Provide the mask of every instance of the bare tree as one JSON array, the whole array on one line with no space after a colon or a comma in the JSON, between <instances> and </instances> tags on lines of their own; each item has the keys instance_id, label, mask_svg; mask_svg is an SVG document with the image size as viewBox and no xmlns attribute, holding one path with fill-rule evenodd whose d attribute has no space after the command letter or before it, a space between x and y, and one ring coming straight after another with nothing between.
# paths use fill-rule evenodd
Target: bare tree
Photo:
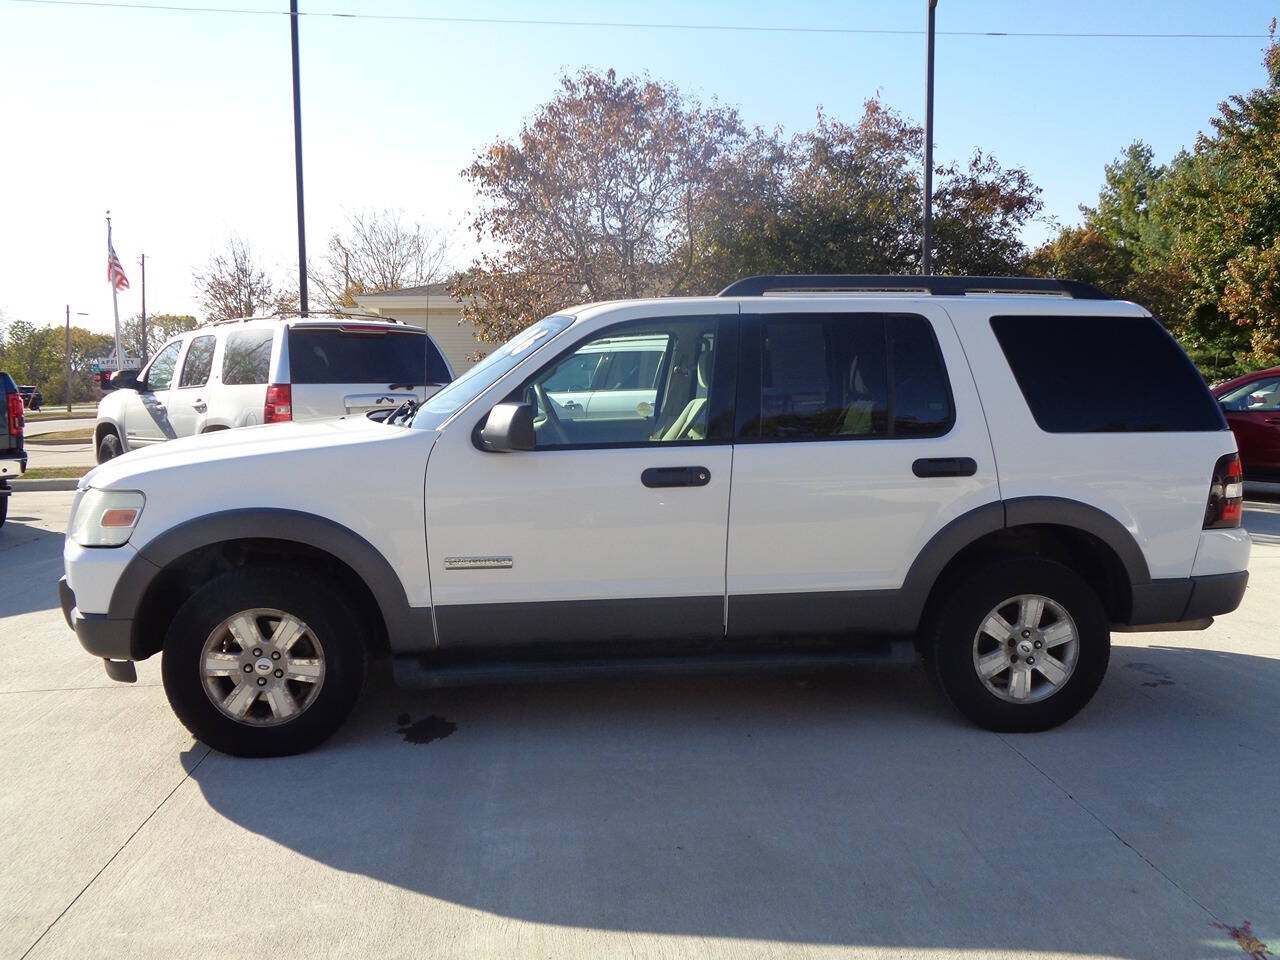
<instances>
[{"instance_id":1,"label":"bare tree","mask_svg":"<svg viewBox=\"0 0 1280 960\"><path fill-rule=\"evenodd\" d=\"M223 251L212 256L206 266L193 272L193 279L200 296L202 308L208 320L232 319L288 310L292 306L289 294L278 290L266 271L255 259L247 241L234 236L229 238Z\"/></svg>"},{"instance_id":2,"label":"bare tree","mask_svg":"<svg viewBox=\"0 0 1280 960\"><path fill-rule=\"evenodd\" d=\"M365 293L384 292L441 281L446 277L450 250L448 239L443 231L416 221L406 222L401 210L358 211L349 215L346 230L331 235L326 252L318 268L309 268L309 275L320 296L332 308L355 306L355 297Z\"/></svg>"}]
</instances>

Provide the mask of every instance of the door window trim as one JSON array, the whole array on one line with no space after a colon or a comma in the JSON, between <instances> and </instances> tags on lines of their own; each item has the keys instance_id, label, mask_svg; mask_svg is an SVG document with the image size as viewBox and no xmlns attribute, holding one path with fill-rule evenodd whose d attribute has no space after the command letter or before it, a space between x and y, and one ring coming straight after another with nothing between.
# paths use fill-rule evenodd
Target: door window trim
<instances>
[{"instance_id":1,"label":"door window trim","mask_svg":"<svg viewBox=\"0 0 1280 960\"><path fill-rule=\"evenodd\" d=\"M499 402L523 402L522 394L526 385L576 352L581 346L628 327L694 321L714 321L716 342L713 359L712 388L708 410L708 435L705 439L599 442L561 445L534 449L522 453L544 454L588 450L643 449L657 450L734 444L736 383L739 365L738 356L742 317L735 312L686 315L682 314L624 320L594 330L564 348L526 377ZM472 442L477 449L488 452L479 439L490 412L486 411L471 430ZM669 348L660 364L657 381L663 383L671 358Z\"/></svg>"},{"instance_id":2,"label":"door window trim","mask_svg":"<svg viewBox=\"0 0 1280 960\"><path fill-rule=\"evenodd\" d=\"M743 313L740 319L739 351L741 356L737 386L736 414L733 433L735 444L882 442L899 442L915 440L935 440L949 435L955 430L957 410L948 367L932 321L923 314L899 311L872 311L836 310L818 311L795 310L772 313ZM878 318L884 322L888 433L881 435L840 434L816 437L763 437L759 435L762 387L761 378L764 323L771 318L822 320L828 318ZM895 388L891 326L895 319L919 320L925 324L941 374L950 413L942 429L928 433L894 434L894 392Z\"/></svg>"}]
</instances>

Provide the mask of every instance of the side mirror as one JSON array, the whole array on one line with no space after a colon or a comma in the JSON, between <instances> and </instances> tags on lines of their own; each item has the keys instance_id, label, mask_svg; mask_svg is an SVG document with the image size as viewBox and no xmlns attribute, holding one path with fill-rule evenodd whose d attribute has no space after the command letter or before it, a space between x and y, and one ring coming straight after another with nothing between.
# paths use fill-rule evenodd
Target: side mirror
<instances>
[{"instance_id":1,"label":"side mirror","mask_svg":"<svg viewBox=\"0 0 1280 960\"><path fill-rule=\"evenodd\" d=\"M527 451L535 449L534 412L530 404L501 403L492 408L479 436L480 444L483 449L493 452Z\"/></svg>"}]
</instances>

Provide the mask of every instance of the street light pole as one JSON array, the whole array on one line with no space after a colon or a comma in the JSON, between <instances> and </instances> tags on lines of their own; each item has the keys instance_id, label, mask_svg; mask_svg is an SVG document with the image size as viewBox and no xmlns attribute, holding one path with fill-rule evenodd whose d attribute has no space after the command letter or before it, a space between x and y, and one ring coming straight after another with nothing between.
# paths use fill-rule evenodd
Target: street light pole
<instances>
[{"instance_id":1,"label":"street light pole","mask_svg":"<svg viewBox=\"0 0 1280 960\"><path fill-rule=\"evenodd\" d=\"M309 311L308 303L304 208L300 88L298 22L298 9L297 0L291 0L290 7L294 134L299 264L299 296L301 316L306 317Z\"/></svg>"},{"instance_id":2,"label":"street light pole","mask_svg":"<svg viewBox=\"0 0 1280 960\"><path fill-rule=\"evenodd\" d=\"M67 414L72 412L72 387L71 378L70 345L71 311L69 303L66 307L66 320L64 354L65 390ZM76 316L89 316L87 312L77 312Z\"/></svg>"},{"instance_id":3,"label":"street light pole","mask_svg":"<svg viewBox=\"0 0 1280 960\"><path fill-rule=\"evenodd\" d=\"M141 336L140 357L141 365L145 365L148 353L147 336L146 291L146 273L145 268L146 258L145 253L141 253Z\"/></svg>"},{"instance_id":4,"label":"street light pole","mask_svg":"<svg viewBox=\"0 0 1280 960\"><path fill-rule=\"evenodd\" d=\"M932 274L932 216L933 130L935 18L937 0L927 0L927 58L926 81L926 109L924 159L924 208L923 229L922 274L927 276Z\"/></svg>"}]
</instances>

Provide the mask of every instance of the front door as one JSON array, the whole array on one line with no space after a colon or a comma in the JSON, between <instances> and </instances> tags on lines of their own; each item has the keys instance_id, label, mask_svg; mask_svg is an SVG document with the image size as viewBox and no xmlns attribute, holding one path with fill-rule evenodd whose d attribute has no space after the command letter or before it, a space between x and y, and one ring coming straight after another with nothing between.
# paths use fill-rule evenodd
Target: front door
<instances>
[{"instance_id":1,"label":"front door","mask_svg":"<svg viewBox=\"0 0 1280 960\"><path fill-rule=\"evenodd\" d=\"M175 432L169 419L168 400L183 342L176 340L165 346L157 353L144 373L136 397L129 398L125 416L126 443L131 447L155 443L174 438Z\"/></svg>"},{"instance_id":2,"label":"front door","mask_svg":"<svg viewBox=\"0 0 1280 960\"><path fill-rule=\"evenodd\" d=\"M727 574L729 638L894 632L912 605L901 592L911 566L928 540L951 520L998 498L992 447L975 388L950 318L939 306L923 305L910 315L878 312L874 303L818 302L804 308L765 300L758 315L742 317L740 386Z\"/></svg>"},{"instance_id":3,"label":"front door","mask_svg":"<svg viewBox=\"0 0 1280 960\"><path fill-rule=\"evenodd\" d=\"M577 642L595 647L611 641L717 641L723 636L725 549L728 520L737 317L723 315L721 305L698 305L699 315L626 321L584 336L519 384L505 399L530 403L535 409L536 449L506 453L482 452L472 438L488 409L472 409L447 426L431 454L425 483L430 581L441 648ZM597 362L606 337L610 353L660 353L651 391L603 416L567 417L549 389ZM610 388L614 382L587 380L580 386Z\"/></svg>"}]
</instances>

